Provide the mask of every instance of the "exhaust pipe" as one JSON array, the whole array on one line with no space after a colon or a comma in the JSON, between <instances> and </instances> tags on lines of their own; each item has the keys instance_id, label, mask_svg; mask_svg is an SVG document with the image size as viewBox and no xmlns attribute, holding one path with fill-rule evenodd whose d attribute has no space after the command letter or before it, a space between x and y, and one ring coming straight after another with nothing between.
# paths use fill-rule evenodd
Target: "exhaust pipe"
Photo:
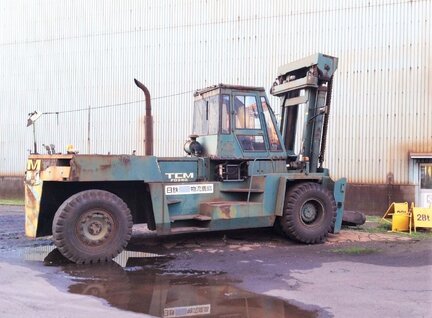
<instances>
[{"instance_id":1,"label":"exhaust pipe","mask_svg":"<svg viewBox=\"0 0 432 318\"><path fill-rule=\"evenodd\" d=\"M150 93L146 86L136 79L134 79L135 84L144 92L146 105L146 111L144 125L145 123L145 155L148 156L152 156L153 154L153 121L151 113L151 100Z\"/></svg>"}]
</instances>

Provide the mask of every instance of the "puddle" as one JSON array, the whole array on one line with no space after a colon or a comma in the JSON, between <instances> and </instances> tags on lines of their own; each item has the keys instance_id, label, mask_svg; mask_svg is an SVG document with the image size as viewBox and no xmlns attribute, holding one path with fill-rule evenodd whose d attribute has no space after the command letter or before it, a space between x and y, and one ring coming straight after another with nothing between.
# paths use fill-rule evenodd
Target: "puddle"
<instances>
[{"instance_id":1,"label":"puddle","mask_svg":"<svg viewBox=\"0 0 432 318\"><path fill-rule=\"evenodd\" d=\"M27 250L23 258L30 261L42 261L45 265L57 267L70 283L67 289L70 293L94 296L105 300L110 305L117 308L138 313L144 313L157 317L224 317L228 318L241 317L288 317L292 318L301 317L318 317L317 311L310 311L299 308L278 298L257 294L235 287L237 281L230 279L224 272L218 272L186 270L174 270L168 265L172 258L155 254L129 251L125 251L116 258L116 262L112 262L104 264L78 265L71 263L61 255L59 251L52 246L43 246Z\"/></svg>"}]
</instances>

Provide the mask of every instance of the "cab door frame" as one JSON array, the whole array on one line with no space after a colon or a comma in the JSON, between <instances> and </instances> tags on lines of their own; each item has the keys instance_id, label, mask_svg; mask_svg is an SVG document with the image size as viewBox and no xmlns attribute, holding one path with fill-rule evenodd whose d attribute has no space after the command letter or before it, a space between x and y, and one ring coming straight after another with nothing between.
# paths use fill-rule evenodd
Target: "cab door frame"
<instances>
[{"instance_id":1,"label":"cab door frame","mask_svg":"<svg viewBox=\"0 0 432 318\"><path fill-rule=\"evenodd\" d=\"M267 158L269 155L269 143L267 133L267 129L265 121L263 117L263 111L261 105L260 97L255 92L237 91L232 91L231 94L232 101L231 104L231 111L232 117L231 125L235 138L238 143L243 154L247 158ZM255 128L237 127L236 122L236 113L235 106L237 96L245 96L245 105L246 103L246 97L253 97L255 101L256 110L258 114L258 119L260 124L260 128ZM255 149L252 147L248 149L246 140L250 139L253 144L253 140L261 136L263 141L264 149ZM245 106L245 116L246 114L246 104Z\"/></svg>"}]
</instances>

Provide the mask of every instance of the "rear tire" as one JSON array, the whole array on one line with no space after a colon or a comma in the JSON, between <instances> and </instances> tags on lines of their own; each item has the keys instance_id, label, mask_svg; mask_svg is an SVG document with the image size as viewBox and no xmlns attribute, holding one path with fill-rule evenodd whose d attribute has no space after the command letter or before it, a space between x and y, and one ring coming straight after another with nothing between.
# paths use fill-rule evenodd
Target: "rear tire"
<instances>
[{"instance_id":1,"label":"rear tire","mask_svg":"<svg viewBox=\"0 0 432 318\"><path fill-rule=\"evenodd\" d=\"M69 198L58 208L53 221L53 237L55 245L64 256L75 263L85 264L109 261L120 253L126 246L132 234L132 218L130 210L122 199L110 192L101 190L88 190L77 193Z\"/></svg>"},{"instance_id":2,"label":"rear tire","mask_svg":"<svg viewBox=\"0 0 432 318\"><path fill-rule=\"evenodd\" d=\"M309 182L294 186L287 194L285 200L285 205L283 215L280 219L281 226L284 233L287 237L296 241L309 244L319 243L323 242L334 225L336 217L336 204L332 193L321 185L316 183Z\"/></svg>"}]
</instances>

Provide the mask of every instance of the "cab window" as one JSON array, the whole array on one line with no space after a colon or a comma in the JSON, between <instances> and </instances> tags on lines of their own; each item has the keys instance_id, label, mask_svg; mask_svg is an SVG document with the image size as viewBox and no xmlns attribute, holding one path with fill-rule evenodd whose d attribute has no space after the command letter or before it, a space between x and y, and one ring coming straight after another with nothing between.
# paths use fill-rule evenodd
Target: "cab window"
<instances>
[{"instance_id":1,"label":"cab window","mask_svg":"<svg viewBox=\"0 0 432 318\"><path fill-rule=\"evenodd\" d=\"M263 111L264 117L266 123L270 146L270 151L282 151L282 147L277 133L275 123L271 115L271 109L269 108L266 100L265 97L261 97L261 103Z\"/></svg>"},{"instance_id":2,"label":"cab window","mask_svg":"<svg viewBox=\"0 0 432 318\"><path fill-rule=\"evenodd\" d=\"M264 138L262 135L237 135L237 137L241 146L244 151L264 151L266 150Z\"/></svg>"},{"instance_id":3,"label":"cab window","mask_svg":"<svg viewBox=\"0 0 432 318\"><path fill-rule=\"evenodd\" d=\"M257 108L256 98L253 96L237 95L234 99L234 105L235 127L238 129L261 129L260 119L259 118L259 114Z\"/></svg>"},{"instance_id":4,"label":"cab window","mask_svg":"<svg viewBox=\"0 0 432 318\"><path fill-rule=\"evenodd\" d=\"M229 134L230 132L230 118L229 114L230 104L230 96L228 95L222 95L221 112L221 133L224 134Z\"/></svg>"},{"instance_id":5,"label":"cab window","mask_svg":"<svg viewBox=\"0 0 432 318\"><path fill-rule=\"evenodd\" d=\"M201 136L204 135L209 135L218 134L219 130L219 96L213 96L207 99L196 101L194 105L194 114L193 129L193 133Z\"/></svg>"}]
</instances>

